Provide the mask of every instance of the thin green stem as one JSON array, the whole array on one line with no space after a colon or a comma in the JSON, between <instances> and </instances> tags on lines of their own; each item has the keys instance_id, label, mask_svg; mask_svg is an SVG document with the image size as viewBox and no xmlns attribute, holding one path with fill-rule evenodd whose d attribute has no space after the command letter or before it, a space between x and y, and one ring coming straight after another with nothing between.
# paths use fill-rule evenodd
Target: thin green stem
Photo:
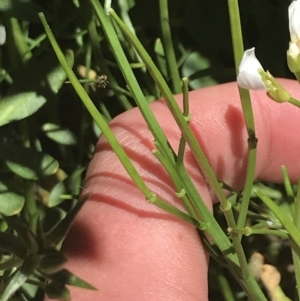
<instances>
[{"instance_id":1,"label":"thin green stem","mask_svg":"<svg viewBox=\"0 0 300 301\"><path fill-rule=\"evenodd\" d=\"M188 83L188 79L183 77L182 82L183 102L183 115L186 119L186 120L188 123L191 117L189 111L189 98ZM184 137L181 137L179 145L179 147L177 159L177 164L182 164L183 166L184 154L186 145L186 141Z\"/></svg>"},{"instance_id":2,"label":"thin green stem","mask_svg":"<svg viewBox=\"0 0 300 301\"><path fill-rule=\"evenodd\" d=\"M73 71L69 66L47 22L43 13L39 13L39 16L52 46L56 54L59 61L78 96L79 96L87 109L99 127L118 158L133 181L144 195L147 201L159 207L176 216L185 220L189 219L192 224L194 224L185 213L182 212L175 207L167 203L163 200L157 197L146 185L144 181L137 171L133 164L128 157L126 153L116 138L106 122L93 103L84 89L79 82Z\"/></svg>"},{"instance_id":3,"label":"thin green stem","mask_svg":"<svg viewBox=\"0 0 300 301\"><path fill-rule=\"evenodd\" d=\"M230 203L228 203L212 170L204 154L195 137L191 131L176 102L171 92L165 82L159 71L154 64L150 57L136 37L134 36L112 9L110 9L110 13L116 22L138 52L147 67L148 70L159 87L171 112L182 132L183 136L189 145L196 159L208 182L215 191L221 202L221 205L224 210L227 220L235 228L235 223L232 211L230 207ZM242 266L243 275L245 275L245 280L249 289L248 293L253 292L252 295L258 300L264 300L263 296L255 280L248 271L247 263L238 236L233 235L233 243L235 247ZM199 212L202 219L206 218L206 214L203 214L205 210L201 207ZM190 180L188 174L185 174L186 180ZM234 256L232 260L237 260ZM188 194L192 197L194 194ZM219 243L217 239L215 243Z\"/></svg>"},{"instance_id":4,"label":"thin green stem","mask_svg":"<svg viewBox=\"0 0 300 301\"><path fill-rule=\"evenodd\" d=\"M110 86L115 92L117 98L122 107L126 110L128 110L132 108L130 101L129 101L124 93L120 93L119 90L113 88L118 86L118 84L109 68L108 68L106 60L105 60L99 40L96 26L95 21L94 19L90 20L87 14L86 19L87 24L88 22L88 31L92 46L93 50L94 57L97 63L100 68L101 72L107 76Z\"/></svg>"},{"instance_id":5,"label":"thin green stem","mask_svg":"<svg viewBox=\"0 0 300 301\"><path fill-rule=\"evenodd\" d=\"M292 185L289 178L288 173L286 166L281 166L281 168L283 176L283 180L284 184L288 199L288 201L290 208L291 212L294 212L294 202L295 202L294 198L294 194Z\"/></svg>"},{"instance_id":6,"label":"thin green stem","mask_svg":"<svg viewBox=\"0 0 300 301\"><path fill-rule=\"evenodd\" d=\"M255 135L255 130L253 113L249 91L244 89L239 88L239 92L246 126L248 134L248 155L247 170L244 190L243 192L241 208L237 223L237 228L243 228L245 224L246 219L249 206L252 188L255 176L256 156L257 139ZM236 75L238 72L238 68L244 52L240 18L238 0L228 0L229 15L230 21L234 55L236 71ZM241 267L247 290L248 296L254 300L266 300L262 292L254 278L251 274L248 267L245 264L245 255L239 243L235 242L236 236L240 239L238 234L233 234L232 237L235 248L238 247L237 253L241 263Z\"/></svg>"},{"instance_id":7,"label":"thin green stem","mask_svg":"<svg viewBox=\"0 0 300 301\"><path fill-rule=\"evenodd\" d=\"M255 177L256 155L257 137L256 139L253 112L249 91L241 88L239 88L239 92L246 126L248 134L248 152L247 170L244 190L243 193L241 210L238 218L237 225L239 228L243 228L245 224L247 213L249 207L251 192L253 184ZM244 52L240 18L238 2L237 0L228 0L229 13L233 46L235 64L236 70L236 75L238 72L238 67L241 61Z\"/></svg>"},{"instance_id":8,"label":"thin green stem","mask_svg":"<svg viewBox=\"0 0 300 301\"><path fill-rule=\"evenodd\" d=\"M202 226L200 226L201 224L199 220L199 218L195 213L195 209L192 205L191 202L188 197L184 188L183 187L182 182L180 178L176 172L173 165L158 151L152 151L155 156L164 167L170 176L177 191L176 195L180 198L183 203L185 208L190 216L198 222L194 224L197 227L201 230L205 229L205 224L204 222Z\"/></svg>"},{"instance_id":9,"label":"thin green stem","mask_svg":"<svg viewBox=\"0 0 300 301\"><path fill-rule=\"evenodd\" d=\"M292 186L289 178L288 173L286 166L281 166L281 170L282 170L284 184L286 192L288 197L294 201L294 194Z\"/></svg>"},{"instance_id":10,"label":"thin green stem","mask_svg":"<svg viewBox=\"0 0 300 301\"><path fill-rule=\"evenodd\" d=\"M183 102L183 114L187 121L188 123L191 117L189 111L189 90L188 86L189 82L187 77L183 77L185 78L182 78L182 84Z\"/></svg>"},{"instance_id":11,"label":"thin green stem","mask_svg":"<svg viewBox=\"0 0 300 301\"><path fill-rule=\"evenodd\" d=\"M173 90L174 93L177 94L181 92L181 82L179 73L174 49L172 39L170 26L169 15L168 4L168 0L161 0L159 1L160 11L160 18L162 33L162 40L167 63L169 72L171 78Z\"/></svg>"},{"instance_id":12,"label":"thin green stem","mask_svg":"<svg viewBox=\"0 0 300 301\"><path fill-rule=\"evenodd\" d=\"M250 227L246 227L241 229L239 228L231 229L230 231L234 233L236 233L247 236L258 234L261 235L272 235L283 238L284 239L288 239L289 237L288 233L279 230L267 229L268 228L258 229Z\"/></svg>"},{"instance_id":13,"label":"thin green stem","mask_svg":"<svg viewBox=\"0 0 300 301\"><path fill-rule=\"evenodd\" d=\"M203 151L200 146L197 140L189 127L188 123L185 119L178 105L175 100L173 95L161 74L153 62L149 55L145 50L138 39L131 33L122 21L116 14L114 10L110 9L110 14L120 27L133 46L137 51L143 60L148 70L160 89L163 96L168 106L183 135L191 149L194 156L206 179L209 184L216 194L222 205L222 206L226 207L227 201L223 192L216 177L205 156ZM94 0L90 0L93 2Z\"/></svg>"},{"instance_id":14,"label":"thin green stem","mask_svg":"<svg viewBox=\"0 0 300 301\"><path fill-rule=\"evenodd\" d=\"M298 296L299 301L300 299L300 260L299 255L295 249L293 243L291 243L292 251L292 255L295 271L296 285ZM295 210L293 218L294 220L294 225L298 228L296 229L300 229L300 177L299 179L297 188L297 192L295 200Z\"/></svg>"},{"instance_id":15,"label":"thin green stem","mask_svg":"<svg viewBox=\"0 0 300 301\"><path fill-rule=\"evenodd\" d=\"M296 99L291 97L288 102L296 106L296 107L300 108L300 101Z\"/></svg>"},{"instance_id":16,"label":"thin green stem","mask_svg":"<svg viewBox=\"0 0 300 301\"><path fill-rule=\"evenodd\" d=\"M104 31L109 42L114 50L114 54L120 68L128 85L128 87L134 98L148 126L156 141L161 145L163 154L165 156L171 161L175 162L175 154L168 141L165 135L152 112L146 99L139 86L135 76L123 51L118 38L112 25L111 21L104 12L102 6L98 1L94 0L90 0L95 10L96 15L101 23ZM136 36L132 34L134 37Z\"/></svg>"}]
</instances>

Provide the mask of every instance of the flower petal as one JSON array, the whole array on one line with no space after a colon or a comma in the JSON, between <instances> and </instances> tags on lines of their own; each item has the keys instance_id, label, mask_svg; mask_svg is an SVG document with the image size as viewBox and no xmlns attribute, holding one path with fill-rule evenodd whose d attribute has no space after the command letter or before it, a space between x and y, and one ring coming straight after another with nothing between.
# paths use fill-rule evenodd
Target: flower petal
<instances>
[{"instance_id":1,"label":"flower petal","mask_svg":"<svg viewBox=\"0 0 300 301\"><path fill-rule=\"evenodd\" d=\"M291 40L293 43L297 43L300 39L300 1L296 0L290 4L290 5L288 9L289 21L289 28Z\"/></svg>"},{"instance_id":2,"label":"flower petal","mask_svg":"<svg viewBox=\"0 0 300 301\"><path fill-rule=\"evenodd\" d=\"M257 59L255 55L255 48L251 48L251 49L246 50L244 54L241 62L239 68L239 73L237 77L237 81L238 85L242 88L254 90L266 90L266 87L258 71L263 69L260 63Z\"/></svg>"}]
</instances>

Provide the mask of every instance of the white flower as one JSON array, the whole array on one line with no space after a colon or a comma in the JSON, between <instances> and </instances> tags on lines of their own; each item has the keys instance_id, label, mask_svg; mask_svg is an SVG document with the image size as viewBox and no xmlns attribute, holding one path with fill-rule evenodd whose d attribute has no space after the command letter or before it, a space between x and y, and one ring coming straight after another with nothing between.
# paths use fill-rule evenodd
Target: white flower
<instances>
[{"instance_id":1,"label":"white flower","mask_svg":"<svg viewBox=\"0 0 300 301\"><path fill-rule=\"evenodd\" d=\"M294 0L290 5L288 9L289 23L289 28L291 40L292 43L297 43L300 39L300 1L296 0Z\"/></svg>"},{"instance_id":2,"label":"white flower","mask_svg":"<svg viewBox=\"0 0 300 301\"><path fill-rule=\"evenodd\" d=\"M241 62L239 68L239 73L237 77L237 81L238 85L242 88L254 90L267 90L265 85L258 71L263 70L263 69L260 63L257 59L255 55L255 48L251 48L251 49L246 50L244 54Z\"/></svg>"},{"instance_id":3,"label":"white flower","mask_svg":"<svg viewBox=\"0 0 300 301\"><path fill-rule=\"evenodd\" d=\"M300 1L296 0L290 4L290 5L288 9L289 21L289 28L291 41L289 44L289 48L287 52L287 60L288 66L291 72L295 73L299 73L300 71L300 48L299 50L300 44Z\"/></svg>"}]
</instances>

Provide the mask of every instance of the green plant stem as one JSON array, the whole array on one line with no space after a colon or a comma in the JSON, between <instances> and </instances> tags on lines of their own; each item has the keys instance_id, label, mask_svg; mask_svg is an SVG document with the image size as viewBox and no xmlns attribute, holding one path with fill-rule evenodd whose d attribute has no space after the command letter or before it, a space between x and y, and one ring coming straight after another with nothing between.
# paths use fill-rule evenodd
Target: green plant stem
<instances>
[{"instance_id":1,"label":"green plant stem","mask_svg":"<svg viewBox=\"0 0 300 301\"><path fill-rule=\"evenodd\" d=\"M188 123L189 122L191 117L189 111L189 91L188 86L189 82L187 77L183 77L185 78L182 78L182 84L183 102L183 115L186 119Z\"/></svg>"},{"instance_id":2,"label":"green plant stem","mask_svg":"<svg viewBox=\"0 0 300 301\"><path fill-rule=\"evenodd\" d=\"M272 235L283 238L283 239L287 239L289 238L288 233L282 231L269 229L258 229L250 227L246 227L242 229L237 228L233 229L231 229L231 233L232 232L240 234L247 236L259 234L260 235Z\"/></svg>"},{"instance_id":3,"label":"green plant stem","mask_svg":"<svg viewBox=\"0 0 300 301\"><path fill-rule=\"evenodd\" d=\"M134 27L131 21L130 17L128 13L130 9L129 2L128 0L118 0L118 1L120 12L121 17L124 22L133 33L136 34L135 28ZM132 64L131 63L132 68L142 68L145 73L145 67L142 63L142 61L138 54L135 52L136 59L137 59L139 63L133 64ZM137 67L133 67L132 65L134 65L139 66Z\"/></svg>"},{"instance_id":4,"label":"green plant stem","mask_svg":"<svg viewBox=\"0 0 300 301\"><path fill-rule=\"evenodd\" d=\"M239 92L246 126L248 134L248 152L247 170L244 191L243 189L242 204L237 223L237 225L240 229L244 227L249 206L251 193L252 188L255 177L256 155L257 139L255 133L255 129L252 105L251 102L249 91L239 87ZM236 71L236 74L238 74L238 67L241 61L244 52L240 18L238 2L237 0L228 0L229 13L233 46L234 55Z\"/></svg>"},{"instance_id":5,"label":"green plant stem","mask_svg":"<svg viewBox=\"0 0 300 301\"><path fill-rule=\"evenodd\" d=\"M255 130L253 113L249 91L241 88L239 88L239 92L246 126L248 134L248 155L247 170L244 191L243 190L242 202L237 224L237 228L244 228L246 219L249 206L252 188L255 176L256 156L257 139L255 134ZM240 18L238 0L228 0L229 15L230 21L234 55L236 71L236 75L238 72L238 68L244 52ZM232 237L235 248L238 247L237 253L241 262L241 267L243 275L248 292L249 297L255 300L266 300L266 299L254 278L251 274L248 267L245 263L245 255L240 244L235 243L235 233Z\"/></svg>"},{"instance_id":6,"label":"green plant stem","mask_svg":"<svg viewBox=\"0 0 300 301\"><path fill-rule=\"evenodd\" d=\"M182 82L183 102L183 115L188 123L189 123L191 117L189 111L189 102L188 79L183 77ZM180 140L178 153L177 160L177 164L179 164L179 161L183 166L184 154L185 150L186 142L185 138L182 136Z\"/></svg>"},{"instance_id":7,"label":"green plant stem","mask_svg":"<svg viewBox=\"0 0 300 301\"><path fill-rule=\"evenodd\" d=\"M300 108L300 101L296 99L291 97L288 102L296 106L296 107Z\"/></svg>"},{"instance_id":8,"label":"green plant stem","mask_svg":"<svg viewBox=\"0 0 300 301\"><path fill-rule=\"evenodd\" d=\"M195 209L191 203L183 187L182 182L180 178L177 174L175 170L173 165L158 151L152 151L155 156L164 167L172 179L174 185L177 191L177 195L181 200L183 203L185 208L190 216L196 220L195 226L199 228L201 230L205 230L206 228L205 223L200 223L199 218L195 212Z\"/></svg>"},{"instance_id":9,"label":"green plant stem","mask_svg":"<svg viewBox=\"0 0 300 301\"><path fill-rule=\"evenodd\" d=\"M296 286L297 290L298 298L300 301L300 261L299 254L295 248L295 247L292 241L291 240L292 256L294 265L296 282ZM297 192L295 200L295 210L293 218L294 220L294 225L298 228L296 229L300 229L300 179L299 179L297 188Z\"/></svg>"},{"instance_id":10,"label":"green plant stem","mask_svg":"<svg viewBox=\"0 0 300 301\"><path fill-rule=\"evenodd\" d=\"M123 93L121 93L116 89L113 88L119 85L118 84L109 68L108 67L102 51L101 45L100 45L96 26L95 21L94 19L89 20L87 12L84 15L88 27L88 31L92 46L95 59L97 63L100 68L101 72L107 76L109 81L110 87L112 87L115 92L117 98L122 107L126 110L128 110L132 108L132 106L130 102L127 98Z\"/></svg>"},{"instance_id":11,"label":"green plant stem","mask_svg":"<svg viewBox=\"0 0 300 301\"><path fill-rule=\"evenodd\" d=\"M289 178L288 173L286 166L281 166L281 170L282 170L284 184L288 199L288 203L290 208L291 213L295 212L294 211L295 200L294 199L294 194L293 190L292 185Z\"/></svg>"},{"instance_id":12,"label":"green plant stem","mask_svg":"<svg viewBox=\"0 0 300 301\"><path fill-rule=\"evenodd\" d=\"M160 144L161 148L160 150L162 154L172 162L175 162L175 154L168 141L165 135L151 110L148 103L145 98L140 88L132 70L121 47L119 40L116 34L112 25L111 21L105 13L101 5L98 1L94 0L90 0L95 10L96 15L101 23L108 40L114 50L114 54L117 61L126 81L127 81L128 87L134 98L151 132L155 138L156 143Z\"/></svg>"},{"instance_id":13,"label":"green plant stem","mask_svg":"<svg viewBox=\"0 0 300 301\"><path fill-rule=\"evenodd\" d=\"M162 40L166 58L168 68L172 83L173 91L176 95L177 94L181 92L181 82L176 60L174 48L173 46L171 32L169 19L168 0L161 0L159 1L160 13L160 20L162 32Z\"/></svg>"},{"instance_id":14,"label":"green plant stem","mask_svg":"<svg viewBox=\"0 0 300 301\"><path fill-rule=\"evenodd\" d=\"M100 3L95 0L90 0L94 7L96 14L100 21L108 39L114 51L115 56L127 82L130 90L134 97L145 120L150 130L155 138L155 143L161 155L169 161L169 164L175 164L175 154L168 142L162 130L150 109L148 103L144 103L144 98L141 93L131 69L123 53L118 40L110 22L107 18ZM222 251L227 257L232 267L238 267L239 265L235 253L230 253L231 245L228 239L199 195L188 175L185 171L180 177L185 178L184 186L189 183L187 189L189 198L197 199L197 203L194 199L193 204L201 208L200 214L204 222L209 221L210 228L207 231L216 242ZM174 99L172 94L161 75L144 49L139 42L139 47L135 47L156 82L160 87L167 101L172 103L171 110L174 114L175 118L180 118L180 123L188 134L188 139L184 138L188 141L193 140L192 144L194 149L195 156L199 158L199 151L202 155L202 159L206 162L206 166L210 167L196 139L189 128L186 120ZM137 41L137 37L130 32L125 30L125 35L130 34L132 39L129 39L132 44L132 40ZM123 22L117 16L117 22L127 28ZM218 181L214 177L214 187L219 187ZM218 195L223 195L223 191L219 188ZM210 168L210 176L213 177L215 176ZM237 278L240 276L236 268ZM222 198L226 201L225 197Z\"/></svg>"},{"instance_id":15,"label":"green plant stem","mask_svg":"<svg viewBox=\"0 0 300 301\"><path fill-rule=\"evenodd\" d=\"M187 221L192 224L194 224L194 222L187 214L183 212L159 198L151 191L150 191L130 160L122 147L110 129L108 125L97 109L76 77L74 73L70 68L48 24L43 13L39 13L39 16L52 46L60 63L65 71L70 81L76 92L83 102L89 112L99 127L118 158L131 178L139 189L144 195L147 201L157 206L174 215Z\"/></svg>"},{"instance_id":16,"label":"green plant stem","mask_svg":"<svg viewBox=\"0 0 300 301\"><path fill-rule=\"evenodd\" d=\"M110 13L114 20L115 20L131 43L135 48L143 60L148 70L153 78L156 82L160 89L165 101L180 129L183 135L191 149L193 154L205 177L207 181L216 194L222 205L226 208L227 201L217 179L208 162L205 156L203 151L197 141L190 128L173 96L164 79L152 60L139 41L128 29L122 21L116 14L114 10L110 9ZM96 0L90 0L93 2Z\"/></svg>"},{"instance_id":17,"label":"green plant stem","mask_svg":"<svg viewBox=\"0 0 300 301\"><path fill-rule=\"evenodd\" d=\"M281 168L283 176L284 184L287 195L290 199L294 199L294 194L293 189L291 183L289 179L288 172L286 166L281 166Z\"/></svg>"},{"instance_id":18,"label":"green plant stem","mask_svg":"<svg viewBox=\"0 0 300 301\"><path fill-rule=\"evenodd\" d=\"M221 203L222 210L224 211L228 224L234 228L236 226L230 203L226 199L214 174L202 150L195 137L191 131L176 102L175 101L173 96L160 73L152 61L150 57L136 37L134 36L112 9L110 9L109 12L118 25L142 58L148 70L159 87L170 110L180 129L185 139L189 145L194 155L196 160L210 185L214 190ZM232 237L235 250L239 259L246 286L244 286L250 296L252 296L256 300L265 300L263 295L256 282L253 276L250 274L245 256L239 238L235 233ZM201 207L201 218L206 218L205 209ZM186 181L189 181L189 177L187 173L184 175ZM219 243L217 239L215 243ZM194 194L188 194L191 196Z\"/></svg>"}]
</instances>

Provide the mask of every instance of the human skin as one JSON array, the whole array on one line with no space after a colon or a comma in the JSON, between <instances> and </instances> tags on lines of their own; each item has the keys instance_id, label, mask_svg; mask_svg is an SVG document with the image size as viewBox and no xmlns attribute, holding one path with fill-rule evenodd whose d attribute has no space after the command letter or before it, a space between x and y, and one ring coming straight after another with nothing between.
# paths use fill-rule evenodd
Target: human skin
<instances>
[{"instance_id":1,"label":"human skin","mask_svg":"<svg viewBox=\"0 0 300 301\"><path fill-rule=\"evenodd\" d=\"M94 156L89 166L85 183L85 189L90 195L67 238L64 248L69 257L66 267L74 273L97 287L99 291L91 291L71 288L72 300L106 301L161 300L173 301L208 300L207 277L208 257L204 250L195 228L147 202L142 194L134 185L105 139L101 137L96 148ZM236 82L190 92L190 110L192 117L190 125L219 180L223 180L237 189L241 189L244 183L247 160L247 138ZM256 177L261 180L282 182L281 165L286 165L291 179L296 182L300 173L300 162L298 158L300 149L300 110L289 104L278 104L268 98L264 91L251 92L258 143ZM138 109L133 109L113 119L110 126L150 189L160 197L178 207L183 208L175 193L174 188L167 174L151 152L154 148L153 139ZM174 149L177 150L180 137L180 131L163 101L158 101L151 104L152 109ZM188 147L185 159L186 166L200 194L210 209L213 203L217 201L206 185L205 181ZM289 80L281 80L281 84L296 98L300 96L299 83ZM183 96L179 95L175 97L180 104Z\"/></svg>"}]
</instances>

